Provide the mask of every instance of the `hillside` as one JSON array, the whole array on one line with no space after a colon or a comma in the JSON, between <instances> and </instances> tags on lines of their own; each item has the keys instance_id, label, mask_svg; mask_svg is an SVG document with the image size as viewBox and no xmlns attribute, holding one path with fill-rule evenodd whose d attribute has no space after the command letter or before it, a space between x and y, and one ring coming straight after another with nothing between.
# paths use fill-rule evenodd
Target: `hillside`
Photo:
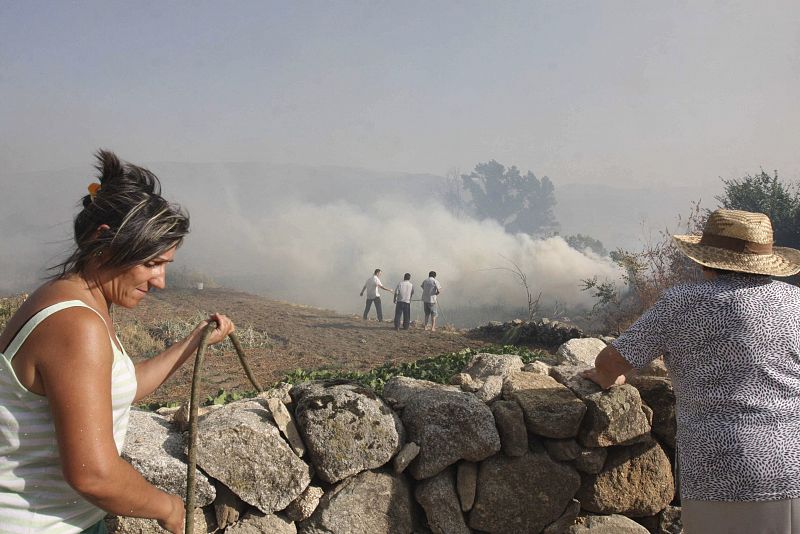
<instances>
[{"instance_id":1,"label":"hillside","mask_svg":"<svg viewBox=\"0 0 800 534\"><path fill-rule=\"evenodd\" d=\"M288 372L298 369L324 369L367 370L388 362L395 363L414 361L429 356L483 346L487 343L466 337L462 332L441 330L434 333L424 331L419 325L405 331L395 331L391 322L363 321L360 317L340 314L327 310L275 301L249 294L226 289L166 290L153 293L134 310L114 309L114 319L121 337L135 362L155 351L155 342L196 322L201 312L218 312L228 314L237 325L254 373L263 385L277 382ZM252 389L233 351L208 353L204 367L203 395L214 393L221 389L231 392ZM188 400L192 365L187 365L146 400L150 403ZM254 340L248 348L248 337Z\"/></svg>"}]
</instances>

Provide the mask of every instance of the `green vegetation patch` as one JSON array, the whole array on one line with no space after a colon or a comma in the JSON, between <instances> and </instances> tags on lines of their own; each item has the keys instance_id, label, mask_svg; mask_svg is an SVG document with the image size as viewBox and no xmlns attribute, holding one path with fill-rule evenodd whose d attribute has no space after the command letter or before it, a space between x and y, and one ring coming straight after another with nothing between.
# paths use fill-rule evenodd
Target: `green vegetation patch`
<instances>
[{"instance_id":1,"label":"green vegetation patch","mask_svg":"<svg viewBox=\"0 0 800 534\"><path fill-rule=\"evenodd\" d=\"M450 353L406 363L396 364L385 364L367 372L334 370L316 370L310 371L299 369L288 374L283 381L294 384L312 380L329 379L345 379L355 381L381 394L386 382L396 376L401 376L444 384L448 383L451 377L463 371L466 366L475 354L482 353L517 355L526 363L547 358L548 354L542 351L533 351L528 348L508 345L501 345L474 349L469 348L458 352Z\"/></svg>"},{"instance_id":2,"label":"green vegetation patch","mask_svg":"<svg viewBox=\"0 0 800 534\"><path fill-rule=\"evenodd\" d=\"M474 355L481 353L516 355L525 363L546 359L550 356L547 352L534 350L523 347L507 345L497 345L476 349L468 348L460 351L400 364L385 364L367 372L328 369L308 370L298 369L287 374L281 382L295 384L316 380L335 379L344 379L358 383L381 394L386 382L396 376L401 376L444 384L448 383L451 377L463 371ZM220 389L216 394L206 396L202 406L225 404L245 398L251 398L257 395L256 391L231 392ZM169 402L167 403L144 403L139 406L144 409L155 410L161 407L177 407L180 402Z\"/></svg>"}]
</instances>

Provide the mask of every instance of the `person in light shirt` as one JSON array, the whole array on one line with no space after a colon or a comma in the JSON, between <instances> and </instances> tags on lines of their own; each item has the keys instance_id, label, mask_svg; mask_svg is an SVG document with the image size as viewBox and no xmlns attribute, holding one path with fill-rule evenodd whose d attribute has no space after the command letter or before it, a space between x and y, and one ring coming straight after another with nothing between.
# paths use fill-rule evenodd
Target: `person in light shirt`
<instances>
[{"instance_id":1,"label":"person in light shirt","mask_svg":"<svg viewBox=\"0 0 800 534\"><path fill-rule=\"evenodd\" d=\"M436 330L436 321L438 314L437 296L441 293L442 287L436 278L437 274L435 271L430 271L429 276L421 285L423 291L422 298L425 316L424 323L425 330L430 319L432 333Z\"/></svg>"},{"instance_id":2,"label":"person in light shirt","mask_svg":"<svg viewBox=\"0 0 800 534\"><path fill-rule=\"evenodd\" d=\"M411 273L405 273L403 281L399 282L395 290L394 296L395 308L395 313L394 322L395 330L399 330L402 316L403 329L408 329L410 324L411 301L414 293L413 285L410 281L411 277Z\"/></svg>"},{"instance_id":3,"label":"person in light shirt","mask_svg":"<svg viewBox=\"0 0 800 534\"><path fill-rule=\"evenodd\" d=\"M378 267L374 272L373 276L367 279L361 291L360 296L363 296L366 291L366 302L363 314L363 319L367 320L370 309L373 303L374 303L378 320L380 323L383 319L381 303L379 292L380 289L391 292L392 290L382 285L382 283L379 277L382 272Z\"/></svg>"},{"instance_id":4,"label":"person in light shirt","mask_svg":"<svg viewBox=\"0 0 800 534\"><path fill-rule=\"evenodd\" d=\"M673 236L678 250L702 267L705 280L671 287L649 310L596 357L595 367L582 375L606 389L625 382L625 374L644 366L662 354L675 391L677 424L677 467L679 472L683 527L686 534L768 533L800 534L800 287L771 278L792 276L800 272L800 250L774 246L771 222L765 214L731 210L717 210L709 215L702 234Z\"/></svg>"}]
</instances>

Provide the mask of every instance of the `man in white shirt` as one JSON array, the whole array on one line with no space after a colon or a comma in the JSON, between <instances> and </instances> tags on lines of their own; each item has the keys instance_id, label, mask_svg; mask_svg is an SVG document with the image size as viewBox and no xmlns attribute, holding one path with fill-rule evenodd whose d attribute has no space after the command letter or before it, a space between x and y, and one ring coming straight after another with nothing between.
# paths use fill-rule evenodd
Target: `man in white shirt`
<instances>
[{"instance_id":1,"label":"man in white shirt","mask_svg":"<svg viewBox=\"0 0 800 534\"><path fill-rule=\"evenodd\" d=\"M374 303L379 323L383 320L381 302L379 293L379 289L383 289L387 291L392 291L388 288L383 286L379 277L381 273L381 269L375 269L373 276L367 279L361 291L360 295L363 296L366 290L366 303L363 315L363 319L366 320L372 304Z\"/></svg>"},{"instance_id":2,"label":"man in white shirt","mask_svg":"<svg viewBox=\"0 0 800 534\"><path fill-rule=\"evenodd\" d=\"M429 271L429 276L421 285L423 292L422 298L425 314L424 327L427 331L428 320L430 319L431 325L431 331L434 332L436 328L436 318L438 314L437 295L441 292L442 286L436 279L437 272L433 271Z\"/></svg>"},{"instance_id":3,"label":"man in white shirt","mask_svg":"<svg viewBox=\"0 0 800 534\"><path fill-rule=\"evenodd\" d=\"M405 272L403 281L399 282L394 292L395 312L394 322L395 330L399 330L401 317L403 321L403 329L408 329L410 324L410 318L411 302L414 291L413 284L410 282L411 274Z\"/></svg>"}]
</instances>

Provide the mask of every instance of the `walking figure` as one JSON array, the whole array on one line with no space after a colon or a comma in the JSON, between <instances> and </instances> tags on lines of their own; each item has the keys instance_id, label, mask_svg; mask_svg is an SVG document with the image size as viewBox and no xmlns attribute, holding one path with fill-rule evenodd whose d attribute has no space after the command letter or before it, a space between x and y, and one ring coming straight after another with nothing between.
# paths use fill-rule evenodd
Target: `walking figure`
<instances>
[{"instance_id":1,"label":"walking figure","mask_svg":"<svg viewBox=\"0 0 800 534\"><path fill-rule=\"evenodd\" d=\"M408 329L410 324L411 301L414 293L413 285L410 281L411 277L411 273L405 273L403 281L399 282L395 290L394 296L395 308L395 313L394 322L395 330L399 330L401 317L403 322L403 329Z\"/></svg>"},{"instance_id":2,"label":"walking figure","mask_svg":"<svg viewBox=\"0 0 800 534\"><path fill-rule=\"evenodd\" d=\"M387 291L392 291L383 285L379 277L382 271L379 268L374 271L374 275L367 279L361 291L360 295L363 296L366 290L366 302L363 314L363 319L367 320L368 314L373 303L374 303L378 320L380 323L383 319L379 289L383 289Z\"/></svg>"}]
</instances>

